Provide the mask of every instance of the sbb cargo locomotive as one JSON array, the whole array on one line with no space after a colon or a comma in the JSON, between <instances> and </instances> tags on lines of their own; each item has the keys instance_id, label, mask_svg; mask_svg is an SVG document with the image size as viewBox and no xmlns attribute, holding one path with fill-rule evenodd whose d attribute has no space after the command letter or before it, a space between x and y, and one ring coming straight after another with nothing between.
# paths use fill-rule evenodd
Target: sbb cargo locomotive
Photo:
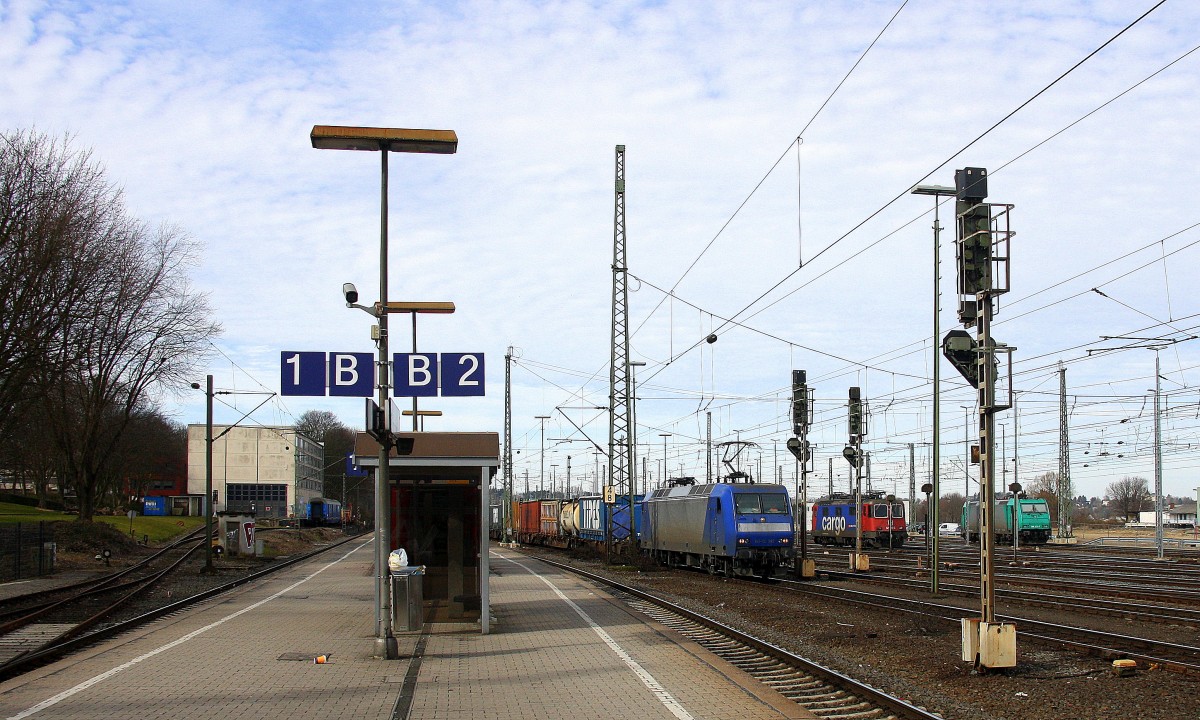
<instances>
[{"instance_id":1,"label":"sbb cargo locomotive","mask_svg":"<svg viewBox=\"0 0 1200 720\"><path fill-rule=\"evenodd\" d=\"M862 536L864 545L879 547L902 547L908 536L904 505L897 502L889 502L881 492L861 493L862 505ZM813 503L811 518L811 536L816 543L829 545L855 545L859 514L855 512L854 494L835 493Z\"/></svg>"}]
</instances>

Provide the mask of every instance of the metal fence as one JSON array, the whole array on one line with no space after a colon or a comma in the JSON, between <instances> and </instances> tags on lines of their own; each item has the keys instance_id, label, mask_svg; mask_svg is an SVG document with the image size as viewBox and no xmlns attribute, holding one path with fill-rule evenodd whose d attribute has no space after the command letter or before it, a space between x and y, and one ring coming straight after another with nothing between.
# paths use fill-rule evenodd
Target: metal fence
<instances>
[{"instance_id":1,"label":"metal fence","mask_svg":"<svg viewBox=\"0 0 1200 720\"><path fill-rule=\"evenodd\" d=\"M49 574L54 571L56 548L52 524L45 522L21 523L0 525L0 580L10 580Z\"/></svg>"}]
</instances>

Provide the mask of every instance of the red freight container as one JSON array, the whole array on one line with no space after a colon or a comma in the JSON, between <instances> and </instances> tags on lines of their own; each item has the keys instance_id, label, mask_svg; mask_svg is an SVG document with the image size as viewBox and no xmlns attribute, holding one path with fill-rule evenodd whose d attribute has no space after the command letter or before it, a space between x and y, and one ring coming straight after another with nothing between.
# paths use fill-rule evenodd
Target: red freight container
<instances>
[{"instance_id":1,"label":"red freight container","mask_svg":"<svg viewBox=\"0 0 1200 720\"><path fill-rule=\"evenodd\" d=\"M540 501L527 501L519 503L519 511L516 516L518 521L518 535L521 542L528 542L532 537L540 532Z\"/></svg>"}]
</instances>

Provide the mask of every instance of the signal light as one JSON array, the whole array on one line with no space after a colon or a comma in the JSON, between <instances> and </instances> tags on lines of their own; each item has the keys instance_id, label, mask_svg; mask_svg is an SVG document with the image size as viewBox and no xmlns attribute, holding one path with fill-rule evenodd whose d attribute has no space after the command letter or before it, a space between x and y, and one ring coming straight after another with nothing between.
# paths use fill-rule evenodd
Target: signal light
<instances>
[{"instance_id":1,"label":"signal light","mask_svg":"<svg viewBox=\"0 0 1200 720\"><path fill-rule=\"evenodd\" d=\"M956 247L959 271L958 276L958 291L960 295L975 295L992 289L991 267L992 249L991 206L986 204L960 200L957 204L958 226L958 234Z\"/></svg>"},{"instance_id":2,"label":"signal light","mask_svg":"<svg viewBox=\"0 0 1200 720\"><path fill-rule=\"evenodd\" d=\"M861 396L861 391L859 387L850 387L849 392L848 419L849 434L852 438L866 435L866 425Z\"/></svg>"},{"instance_id":3,"label":"signal light","mask_svg":"<svg viewBox=\"0 0 1200 720\"><path fill-rule=\"evenodd\" d=\"M801 435L812 422L811 401L806 383L806 370L792 370L792 418L794 435Z\"/></svg>"}]
</instances>

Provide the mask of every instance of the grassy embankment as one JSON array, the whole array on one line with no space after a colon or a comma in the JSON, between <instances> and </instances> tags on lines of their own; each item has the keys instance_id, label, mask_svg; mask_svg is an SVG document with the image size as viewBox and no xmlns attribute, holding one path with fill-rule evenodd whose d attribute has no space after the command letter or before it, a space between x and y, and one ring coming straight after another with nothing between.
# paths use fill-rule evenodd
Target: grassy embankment
<instances>
[{"instance_id":1,"label":"grassy embankment","mask_svg":"<svg viewBox=\"0 0 1200 720\"><path fill-rule=\"evenodd\" d=\"M205 519L201 517L149 516L136 515L132 521L126 516L95 516L95 521L110 525L123 534L130 535L131 525L133 537L140 541L145 536L151 543L160 543L191 531L202 525ZM72 522L78 519L78 515L44 510L16 504L0 502L0 524L13 523L60 522Z\"/></svg>"}]
</instances>

